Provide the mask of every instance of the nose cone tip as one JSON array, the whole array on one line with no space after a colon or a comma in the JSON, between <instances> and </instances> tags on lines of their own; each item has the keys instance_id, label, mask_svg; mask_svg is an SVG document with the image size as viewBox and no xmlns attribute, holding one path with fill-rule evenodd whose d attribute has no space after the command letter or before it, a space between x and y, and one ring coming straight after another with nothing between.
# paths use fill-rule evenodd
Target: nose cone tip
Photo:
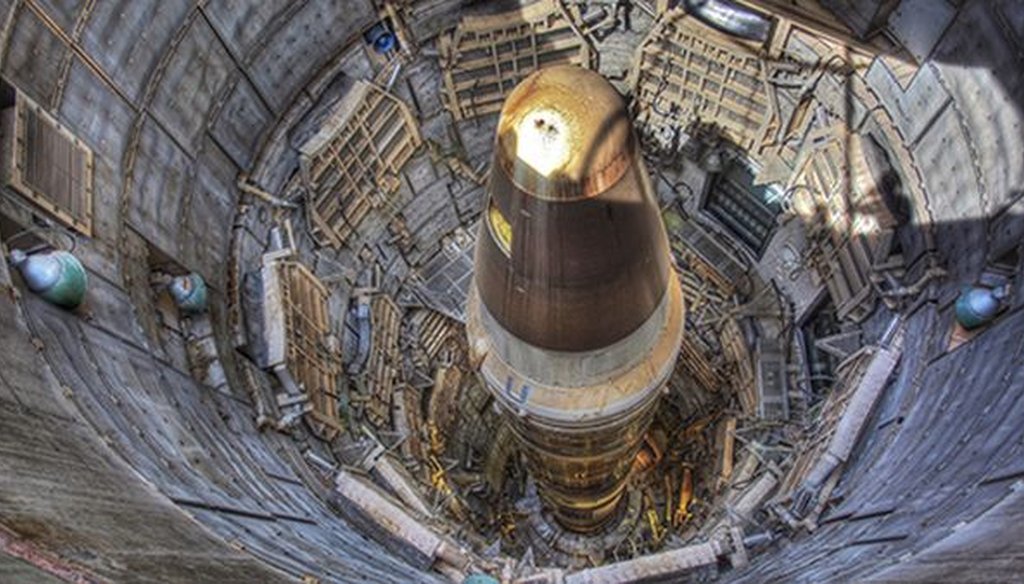
<instances>
[{"instance_id":1,"label":"nose cone tip","mask_svg":"<svg viewBox=\"0 0 1024 584\"><path fill-rule=\"evenodd\" d=\"M512 91L502 109L497 138L496 161L526 191L537 197L558 200L570 200L594 196L616 182L626 170L634 147L633 136L625 103L613 86L598 73L577 66L565 65L546 68L531 74Z\"/></svg>"}]
</instances>

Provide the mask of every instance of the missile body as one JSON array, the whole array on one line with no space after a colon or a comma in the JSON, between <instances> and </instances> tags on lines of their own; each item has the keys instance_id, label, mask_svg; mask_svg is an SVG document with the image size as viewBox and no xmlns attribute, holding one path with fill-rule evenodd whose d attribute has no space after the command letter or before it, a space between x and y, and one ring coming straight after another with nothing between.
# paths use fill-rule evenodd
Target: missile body
<instances>
[{"instance_id":1,"label":"missile body","mask_svg":"<svg viewBox=\"0 0 1024 584\"><path fill-rule=\"evenodd\" d=\"M573 66L555 66L538 71L522 81L507 98L500 116L488 188L488 199L476 248L474 280L470 291L467 326L471 355L487 386L508 418L544 505L564 528L584 533L597 531L616 515L631 466L677 356L683 331L684 307L659 211L623 99L600 74Z\"/></svg>"}]
</instances>

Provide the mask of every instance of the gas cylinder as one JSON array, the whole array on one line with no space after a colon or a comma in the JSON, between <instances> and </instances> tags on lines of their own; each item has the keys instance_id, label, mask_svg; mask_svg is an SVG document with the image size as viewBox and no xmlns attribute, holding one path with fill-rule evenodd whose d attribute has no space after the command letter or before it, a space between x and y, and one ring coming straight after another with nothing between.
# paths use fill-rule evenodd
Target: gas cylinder
<instances>
[{"instance_id":1,"label":"gas cylinder","mask_svg":"<svg viewBox=\"0 0 1024 584\"><path fill-rule=\"evenodd\" d=\"M87 276L85 270L77 258L68 252L58 250L32 254L30 255L16 248L10 255L10 262L21 274L29 290L53 304L72 310L83 302L87 286Z\"/></svg>"},{"instance_id":2,"label":"gas cylinder","mask_svg":"<svg viewBox=\"0 0 1024 584\"><path fill-rule=\"evenodd\" d=\"M381 22L373 26L365 35L366 40L371 44L373 48L378 54L385 55L391 51L396 47L398 42L396 37L387 24Z\"/></svg>"},{"instance_id":3,"label":"gas cylinder","mask_svg":"<svg viewBox=\"0 0 1024 584\"><path fill-rule=\"evenodd\" d=\"M1001 308L1002 302L1007 293L1006 287L994 288L975 286L964 289L955 304L955 312L957 320L961 326L968 330L980 327L992 321Z\"/></svg>"},{"instance_id":4,"label":"gas cylinder","mask_svg":"<svg viewBox=\"0 0 1024 584\"><path fill-rule=\"evenodd\" d=\"M168 286L168 290L177 305L182 311L192 314L200 313L206 310L207 304L207 290L204 279L198 274L189 272L189 274L173 278Z\"/></svg>"}]
</instances>

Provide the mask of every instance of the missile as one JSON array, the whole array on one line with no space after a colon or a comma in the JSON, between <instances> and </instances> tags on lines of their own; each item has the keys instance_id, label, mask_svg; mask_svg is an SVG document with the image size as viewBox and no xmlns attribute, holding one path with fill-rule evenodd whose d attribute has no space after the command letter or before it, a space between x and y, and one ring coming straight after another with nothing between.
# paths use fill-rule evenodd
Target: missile
<instances>
[{"instance_id":1,"label":"missile","mask_svg":"<svg viewBox=\"0 0 1024 584\"><path fill-rule=\"evenodd\" d=\"M529 75L510 93L500 113L484 211L475 253L475 269L467 306L467 330L471 359L507 419L546 509L563 528L580 533L597 533L617 516L631 467L677 357L683 333L684 306L659 209L623 99L600 74L575 66L552 66Z\"/></svg>"}]
</instances>

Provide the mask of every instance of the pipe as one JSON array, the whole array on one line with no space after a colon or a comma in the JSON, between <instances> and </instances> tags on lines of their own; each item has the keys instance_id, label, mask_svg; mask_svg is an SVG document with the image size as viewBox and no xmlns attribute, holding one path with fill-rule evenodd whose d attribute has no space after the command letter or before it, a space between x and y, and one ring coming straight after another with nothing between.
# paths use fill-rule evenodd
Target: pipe
<instances>
[{"instance_id":1,"label":"pipe","mask_svg":"<svg viewBox=\"0 0 1024 584\"><path fill-rule=\"evenodd\" d=\"M417 491L385 452L372 464L369 470L396 494L403 503L423 517L430 517L430 510Z\"/></svg>"},{"instance_id":2,"label":"pipe","mask_svg":"<svg viewBox=\"0 0 1024 584\"><path fill-rule=\"evenodd\" d=\"M677 578L694 568L716 564L719 558L733 552L732 545L724 541L712 540L707 542L691 545L681 548L640 557L630 560L584 570L570 574L565 579L565 584L618 584L659 579Z\"/></svg>"},{"instance_id":3,"label":"pipe","mask_svg":"<svg viewBox=\"0 0 1024 584\"><path fill-rule=\"evenodd\" d=\"M752 548L758 547L772 543L774 539L772 532L764 532L758 533L745 537L743 540L745 547Z\"/></svg>"},{"instance_id":4,"label":"pipe","mask_svg":"<svg viewBox=\"0 0 1024 584\"><path fill-rule=\"evenodd\" d=\"M912 284L904 286L897 286L888 290L878 290L884 299L894 299L917 296L931 280L945 277L947 274L946 270L940 267L934 266L928 268L922 276ZM881 277L876 276L871 279L877 284L881 282Z\"/></svg>"},{"instance_id":5,"label":"pipe","mask_svg":"<svg viewBox=\"0 0 1024 584\"><path fill-rule=\"evenodd\" d=\"M761 42L766 42L770 34L772 23L771 19L727 0L684 0L683 4L687 12L692 14L706 24L726 33L746 39Z\"/></svg>"},{"instance_id":6,"label":"pipe","mask_svg":"<svg viewBox=\"0 0 1024 584\"><path fill-rule=\"evenodd\" d=\"M353 312L356 323L357 347L356 354L348 369L349 373L353 375L358 374L362 372L369 358L372 330L370 308L368 300L364 297L357 300L357 304Z\"/></svg>"},{"instance_id":7,"label":"pipe","mask_svg":"<svg viewBox=\"0 0 1024 584\"><path fill-rule=\"evenodd\" d=\"M390 91L396 81L399 74L402 68L402 62L396 59L394 69L390 75L387 83L384 90L391 92Z\"/></svg>"},{"instance_id":8,"label":"pipe","mask_svg":"<svg viewBox=\"0 0 1024 584\"><path fill-rule=\"evenodd\" d=\"M847 461L857 443L861 432L898 362L901 352L898 347L879 347L872 358L837 424L834 432L825 451L804 478L795 496L791 510L799 517L804 516L811 502L816 499L821 487L835 470ZM886 336L897 334L894 330Z\"/></svg>"},{"instance_id":9,"label":"pipe","mask_svg":"<svg viewBox=\"0 0 1024 584\"><path fill-rule=\"evenodd\" d=\"M273 367L273 371L284 389L286 394L290 396L297 396L304 395L304 393L298 385L284 364L280 364Z\"/></svg>"},{"instance_id":10,"label":"pipe","mask_svg":"<svg viewBox=\"0 0 1024 584\"><path fill-rule=\"evenodd\" d=\"M242 174L237 181L237 187L243 192L254 196L275 207L294 209L299 209L298 205L281 199L250 183L248 175Z\"/></svg>"},{"instance_id":11,"label":"pipe","mask_svg":"<svg viewBox=\"0 0 1024 584\"><path fill-rule=\"evenodd\" d=\"M649 16L653 19L657 19L658 15L655 9L651 8L645 0L638 0L634 2L635 6L639 8Z\"/></svg>"},{"instance_id":12,"label":"pipe","mask_svg":"<svg viewBox=\"0 0 1024 584\"><path fill-rule=\"evenodd\" d=\"M336 476L334 494L331 501L338 511L357 526L364 528L365 532L417 568L424 569L432 567L443 573L462 574L471 566L472 559L465 550L431 530L382 493L372 484L348 471L341 469Z\"/></svg>"}]
</instances>

